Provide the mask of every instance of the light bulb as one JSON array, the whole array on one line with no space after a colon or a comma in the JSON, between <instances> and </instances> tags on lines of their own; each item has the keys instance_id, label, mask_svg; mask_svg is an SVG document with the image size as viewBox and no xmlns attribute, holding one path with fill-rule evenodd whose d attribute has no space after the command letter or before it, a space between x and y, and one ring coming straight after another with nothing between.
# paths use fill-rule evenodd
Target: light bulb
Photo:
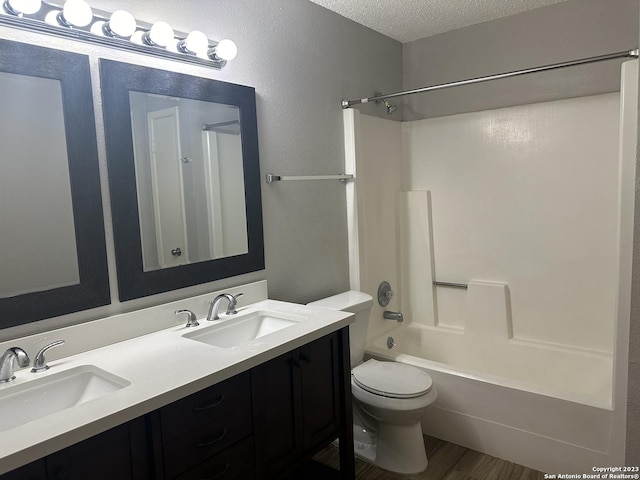
<instances>
[{"instance_id":1,"label":"light bulb","mask_svg":"<svg viewBox=\"0 0 640 480\"><path fill-rule=\"evenodd\" d=\"M59 26L58 17L58 16L61 12L58 10L53 10L49 11L46 15L44 19L45 23L52 25Z\"/></svg>"},{"instance_id":2,"label":"light bulb","mask_svg":"<svg viewBox=\"0 0 640 480\"><path fill-rule=\"evenodd\" d=\"M69 25L80 27L88 26L93 17L93 14L90 6L83 0L67 0L64 5L62 13L63 21Z\"/></svg>"},{"instance_id":3,"label":"light bulb","mask_svg":"<svg viewBox=\"0 0 640 480\"><path fill-rule=\"evenodd\" d=\"M209 42L208 38L203 32L199 31L191 31L188 35L184 40L180 42L180 48L182 49L200 56L204 52L208 51Z\"/></svg>"},{"instance_id":4,"label":"light bulb","mask_svg":"<svg viewBox=\"0 0 640 480\"><path fill-rule=\"evenodd\" d=\"M146 33L147 32L145 32L141 30L137 30L131 35L130 40L131 42L136 44L143 45L145 44L144 37Z\"/></svg>"},{"instance_id":5,"label":"light bulb","mask_svg":"<svg viewBox=\"0 0 640 480\"><path fill-rule=\"evenodd\" d=\"M16 15L25 14L34 14L38 12L41 7L41 0L8 0L5 3L5 7L9 13Z\"/></svg>"},{"instance_id":6,"label":"light bulb","mask_svg":"<svg viewBox=\"0 0 640 480\"><path fill-rule=\"evenodd\" d=\"M148 33L144 37L146 42L152 45L166 47L169 43L174 37L174 32L171 26L165 22L161 21L154 23Z\"/></svg>"},{"instance_id":7,"label":"light bulb","mask_svg":"<svg viewBox=\"0 0 640 480\"><path fill-rule=\"evenodd\" d=\"M235 43L231 40L227 39L223 39L214 48L214 52L216 56L224 60L232 60L236 57L238 49Z\"/></svg>"},{"instance_id":8,"label":"light bulb","mask_svg":"<svg viewBox=\"0 0 640 480\"><path fill-rule=\"evenodd\" d=\"M108 30L119 37L128 38L136 31L136 22L134 17L128 12L124 10L116 10L111 16L107 26Z\"/></svg>"},{"instance_id":9,"label":"light bulb","mask_svg":"<svg viewBox=\"0 0 640 480\"><path fill-rule=\"evenodd\" d=\"M95 35L101 36L105 36L105 30L106 22L104 21L97 21L92 24L90 28L90 32Z\"/></svg>"}]
</instances>

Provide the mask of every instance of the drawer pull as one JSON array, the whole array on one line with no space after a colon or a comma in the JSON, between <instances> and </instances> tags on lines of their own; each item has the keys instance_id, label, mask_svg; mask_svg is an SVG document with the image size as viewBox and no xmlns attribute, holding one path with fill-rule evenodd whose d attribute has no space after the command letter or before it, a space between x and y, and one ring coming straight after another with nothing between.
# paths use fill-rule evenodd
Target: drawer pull
<instances>
[{"instance_id":1,"label":"drawer pull","mask_svg":"<svg viewBox=\"0 0 640 480\"><path fill-rule=\"evenodd\" d=\"M215 401L209 404L203 405L204 406L195 407L193 410L194 413L200 412L212 409L217 407L221 405L225 398L225 396L221 395L218 400Z\"/></svg>"},{"instance_id":2,"label":"drawer pull","mask_svg":"<svg viewBox=\"0 0 640 480\"><path fill-rule=\"evenodd\" d=\"M230 462L227 462L225 466L222 471L210 477L203 478L202 480L214 480L222 477L228 470L230 466Z\"/></svg>"},{"instance_id":3,"label":"drawer pull","mask_svg":"<svg viewBox=\"0 0 640 480\"><path fill-rule=\"evenodd\" d=\"M208 447L217 443L221 441L225 437L228 432L227 428L225 426L219 436L213 439L196 444L197 449L198 448L203 448Z\"/></svg>"}]
</instances>

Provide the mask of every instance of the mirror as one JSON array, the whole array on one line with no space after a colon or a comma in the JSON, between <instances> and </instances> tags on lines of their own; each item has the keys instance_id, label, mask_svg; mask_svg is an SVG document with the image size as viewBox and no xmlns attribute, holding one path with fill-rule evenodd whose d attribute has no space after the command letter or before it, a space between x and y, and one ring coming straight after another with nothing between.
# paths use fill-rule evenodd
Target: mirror
<instances>
[{"instance_id":1,"label":"mirror","mask_svg":"<svg viewBox=\"0 0 640 480\"><path fill-rule=\"evenodd\" d=\"M253 88L161 70L101 59L100 70L120 300L127 300L263 269L264 265L255 93Z\"/></svg>"},{"instance_id":2,"label":"mirror","mask_svg":"<svg viewBox=\"0 0 640 480\"><path fill-rule=\"evenodd\" d=\"M139 209L143 260L143 270L147 271L248 253L239 107L189 99L163 96L141 92L130 92L131 118Z\"/></svg>"},{"instance_id":3,"label":"mirror","mask_svg":"<svg viewBox=\"0 0 640 480\"><path fill-rule=\"evenodd\" d=\"M86 56L0 39L0 100L3 110L0 120L0 144L3 150L3 160L0 164L0 257L1 261L0 276L0 329L107 304L110 302L92 95L88 60Z\"/></svg>"}]
</instances>

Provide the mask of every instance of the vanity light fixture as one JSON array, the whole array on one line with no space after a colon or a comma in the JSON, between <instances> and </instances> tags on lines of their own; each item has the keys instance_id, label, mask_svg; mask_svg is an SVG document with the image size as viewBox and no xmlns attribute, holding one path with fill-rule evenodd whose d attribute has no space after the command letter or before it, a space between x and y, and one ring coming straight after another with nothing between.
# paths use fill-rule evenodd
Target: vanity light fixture
<instances>
[{"instance_id":1,"label":"vanity light fixture","mask_svg":"<svg viewBox=\"0 0 640 480\"><path fill-rule=\"evenodd\" d=\"M137 52L220 69L237 56L237 46L232 40L225 39L218 42L210 41L202 31L193 31L188 34L174 31L168 23L161 21L150 24L138 21L126 10L118 10L113 13L92 9L86 0L47 1L37 0L3 0L3 7L0 11L0 24L13 27L62 37L119 49Z\"/></svg>"}]
</instances>

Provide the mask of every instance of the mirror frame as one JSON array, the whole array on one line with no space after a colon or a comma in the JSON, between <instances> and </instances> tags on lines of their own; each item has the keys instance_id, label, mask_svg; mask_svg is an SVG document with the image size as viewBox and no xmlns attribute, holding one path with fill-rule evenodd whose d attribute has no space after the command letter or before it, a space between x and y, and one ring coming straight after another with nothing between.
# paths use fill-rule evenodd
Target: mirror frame
<instances>
[{"instance_id":1,"label":"mirror frame","mask_svg":"<svg viewBox=\"0 0 640 480\"><path fill-rule=\"evenodd\" d=\"M230 277L264 269L264 250L255 92L254 88L158 69L104 59L100 59L100 71L107 156L117 267L119 299L124 301ZM129 91L135 91L237 106L240 116L248 243L248 253L156 270L144 271L137 195Z\"/></svg>"},{"instance_id":2,"label":"mirror frame","mask_svg":"<svg viewBox=\"0 0 640 480\"><path fill-rule=\"evenodd\" d=\"M0 39L0 71L16 74L59 80L61 87L63 111L78 262L79 284L4 298L0 298L0 328L5 328L106 305L111 301L108 273L97 145L89 60L87 56L8 40ZM25 195L29 195L29 187L25 186ZM9 251L2 255L11 255Z\"/></svg>"}]
</instances>

